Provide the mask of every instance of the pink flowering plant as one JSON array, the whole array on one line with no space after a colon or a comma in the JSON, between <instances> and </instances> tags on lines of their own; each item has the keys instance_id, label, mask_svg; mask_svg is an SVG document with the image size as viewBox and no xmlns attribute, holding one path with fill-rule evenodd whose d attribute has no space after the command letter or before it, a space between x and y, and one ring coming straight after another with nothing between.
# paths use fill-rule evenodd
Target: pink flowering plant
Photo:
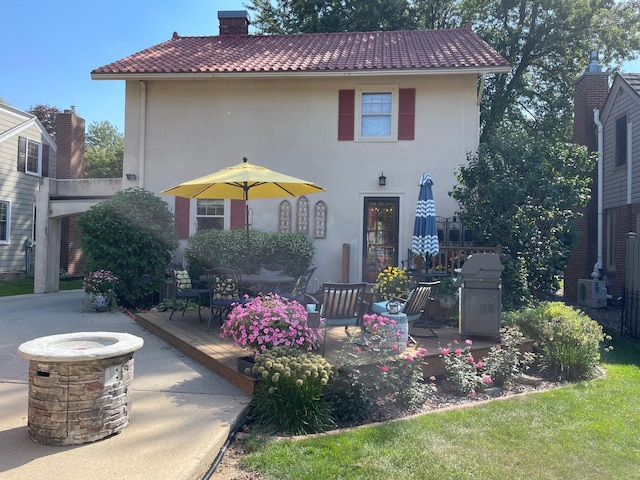
<instances>
[{"instance_id":1,"label":"pink flowering plant","mask_svg":"<svg viewBox=\"0 0 640 480\"><path fill-rule=\"evenodd\" d=\"M305 307L295 301L291 301L276 294L270 294L265 296L259 296L244 305L239 304L234 307L229 314L221 329L220 337L233 339L233 346L250 349L254 354L280 346L297 348L303 350L311 350L317 347L322 337L321 329L313 329L307 325L307 313Z\"/></svg>"},{"instance_id":2,"label":"pink flowering plant","mask_svg":"<svg viewBox=\"0 0 640 480\"><path fill-rule=\"evenodd\" d=\"M117 301L116 290L119 280L115 274L109 270L100 270L91 272L84 278L82 287L87 295L92 299L100 295L108 298L112 305L116 305Z\"/></svg>"},{"instance_id":3,"label":"pink flowering plant","mask_svg":"<svg viewBox=\"0 0 640 480\"><path fill-rule=\"evenodd\" d=\"M477 391L492 383L491 377L483 371L484 361L475 359L471 353L472 340L467 340L461 345L457 340L453 340L447 347L441 348L441 352L440 356L444 362L446 386L456 393L462 395L468 395L475 397Z\"/></svg>"},{"instance_id":4,"label":"pink flowering plant","mask_svg":"<svg viewBox=\"0 0 640 480\"><path fill-rule=\"evenodd\" d=\"M328 393L338 422L342 425L347 425L351 422L356 423L362 416L374 416L378 418L385 418L385 412L390 411L389 407L394 404L405 410L424 403L430 390L423 380L422 367L422 359L427 353L426 349L405 350L402 354L399 350L401 334L397 329L395 320L377 314L363 315L364 336L351 336L342 346L338 354L340 367Z\"/></svg>"}]
</instances>

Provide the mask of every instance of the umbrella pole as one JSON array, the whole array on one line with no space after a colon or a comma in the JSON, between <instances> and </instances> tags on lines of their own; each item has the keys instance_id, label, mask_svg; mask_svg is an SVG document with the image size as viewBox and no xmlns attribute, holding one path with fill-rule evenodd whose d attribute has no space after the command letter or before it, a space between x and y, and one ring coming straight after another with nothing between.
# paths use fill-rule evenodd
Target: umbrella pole
<instances>
[{"instance_id":1,"label":"umbrella pole","mask_svg":"<svg viewBox=\"0 0 640 480\"><path fill-rule=\"evenodd\" d=\"M247 182L244 182L244 189L245 211L245 221L246 239L245 268L246 274L249 274L249 267L250 263L249 262L250 247L249 240L250 242L249 225L249 217L248 194L248 189Z\"/></svg>"}]
</instances>

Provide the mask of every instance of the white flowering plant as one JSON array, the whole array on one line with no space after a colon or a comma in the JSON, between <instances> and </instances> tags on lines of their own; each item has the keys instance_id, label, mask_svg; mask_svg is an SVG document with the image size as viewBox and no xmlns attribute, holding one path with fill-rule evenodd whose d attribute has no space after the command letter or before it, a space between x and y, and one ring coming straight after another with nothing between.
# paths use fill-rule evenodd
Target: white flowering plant
<instances>
[{"instance_id":1,"label":"white flowering plant","mask_svg":"<svg viewBox=\"0 0 640 480\"><path fill-rule=\"evenodd\" d=\"M334 426L328 406L322 395L323 388L327 385L333 374L332 367L326 359L319 355L288 347L274 347L256 355L253 373L262 380L261 390L254 396L252 403L254 408L253 417L259 424L272 432L297 435L324 431Z\"/></svg>"}]
</instances>

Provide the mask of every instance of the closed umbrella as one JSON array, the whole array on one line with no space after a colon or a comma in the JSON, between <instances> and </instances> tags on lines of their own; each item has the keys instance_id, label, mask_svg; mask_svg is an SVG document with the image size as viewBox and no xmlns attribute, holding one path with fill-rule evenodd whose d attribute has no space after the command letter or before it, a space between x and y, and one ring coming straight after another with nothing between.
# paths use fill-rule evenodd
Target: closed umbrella
<instances>
[{"instance_id":1,"label":"closed umbrella","mask_svg":"<svg viewBox=\"0 0 640 480\"><path fill-rule=\"evenodd\" d=\"M432 190L433 181L428 173L423 173L419 184L420 188L416 211L412 243L412 253L422 256L431 255L436 255L439 251L438 235L436 222L435 207Z\"/></svg>"},{"instance_id":2,"label":"closed umbrella","mask_svg":"<svg viewBox=\"0 0 640 480\"><path fill-rule=\"evenodd\" d=\"M214 173L192 180L185 182L161 192L165 194L188 198L229 199L241 199L245 201L245 222L247 251L246 256L247 267L249 262L249 213L248 202L249 198L266 198L295 197L307 194L326 191L325 189L307 181L273 171L265 167L249 163L245 157L242 163L224 168Z\"/></svg>"}]
</instances>

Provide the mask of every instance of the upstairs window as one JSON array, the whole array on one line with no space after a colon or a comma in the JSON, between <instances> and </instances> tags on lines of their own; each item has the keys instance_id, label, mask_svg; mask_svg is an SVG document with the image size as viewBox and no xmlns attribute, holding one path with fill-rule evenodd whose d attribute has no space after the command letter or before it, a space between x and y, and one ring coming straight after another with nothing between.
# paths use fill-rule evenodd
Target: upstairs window
<instances>
[{"instance_id":1,"label":"upstairs window","mask_svg":"<svg viewBox=\"0 0 640 480\"><path fill-rule=\"evenodd\" d=\"M402 140L413 140L415 123L415 89L400 88L390 85L377 85L375 86L361 86L354 90L340 90L338 98L338 140L343 141L372 142L388 142Z\"/></svg>"},{"instance_id":2,"label":"upstairs window","mask_svg":"<svg viewBox=\"0 0 640 480\"><path fill-rule=\"evenodd\" d=\"M616 166L626 165L627 159L627 117L628 116L624 115L616 120L615 145L615 150Z\"/></svg>"},{"instance_id":3,"label":"upstairs window","mask_svg":"<svg viewBox=\"0 0 640 480\"><path fill-rule=\"evenodd\" d=\"M10 239L10 228L11 206L10 202L6 201L0 200L0 244L8 244Z\"/></svg>"},{"instance_id":4,"label":"upstairs window","mask_svg":"<svg viewBox=\"0 0 640 480\"><path fill-rule=\"evenodd\" d=\"M197 199L196 215L197 221L197 231L208 230L224 230L224 199Z\"/></svg>"}]
</instances>

